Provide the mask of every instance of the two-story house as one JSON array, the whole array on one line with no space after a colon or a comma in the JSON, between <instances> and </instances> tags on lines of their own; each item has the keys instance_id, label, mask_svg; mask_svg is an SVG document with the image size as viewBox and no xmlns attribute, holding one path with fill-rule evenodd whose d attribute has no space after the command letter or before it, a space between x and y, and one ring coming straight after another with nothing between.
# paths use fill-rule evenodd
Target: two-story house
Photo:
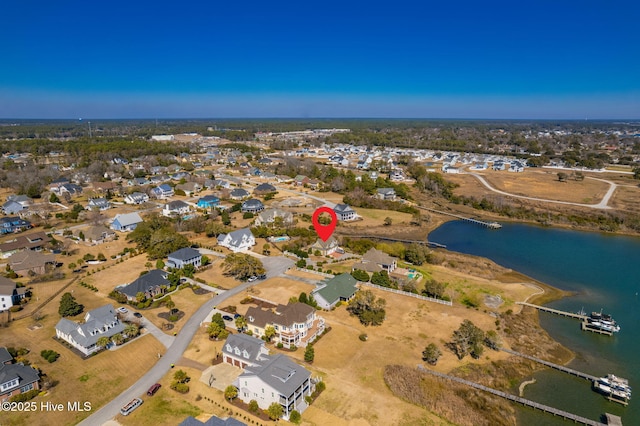
<instances>
[{"instance_id":1,"label":"two-story house","mask_svg":"<svg viewBox=\"0 0 640 426\"><path fill-rule=\"evenodd\" d=\"M55 327L57 338L65 341L81 352L86 356L101 349L96 343L100 337L110 337L116 334L124 332L124 325L119 319L112 305L109 304L87 312L84 318L84 323L80 324L62 317Z\"/></svg>"},{"instance_id":2,"label":"two-story house","mask_svg":"<svg viewBox=\"0 0 640 426\"><path fill-rule=\"evenodd\" d=\"M6 402L12 397L35 389L39 389L39 382L40 376L38 370L30 366L26 366L21 363L13 363L13 358L5 347L0 347L0 402Z\"/></svg>"},{"instance_id":3,"label":"two-story house","mask_svg":"<svg viewBox=\"0 0 640 426\"><path fill-rule=\"evenodd\" d=\"M169 254L168 257L167 266L171 268L175 268L180 269L187 265L193 265L197 270L201 265L202 256L198 250L189 247L185 247L178 250Z\"/></svg>"},{"instance_id":4,"label":"two-story house","mask_svg":"<svg viewBox=\"0 0 640 426\"><path fill-rule=\"evenodd\" d=\"M346 204L336 204L333 209L335 213L338 220L341 221L347 221L356 220L357 216L356 212L350 206Z\"/></svg>"},{"instance_id":5,"label":"two-story house","mask_svg":"<svg viewBox=\"0 0 640 426\"><path fill-rule=\"evenodd\" d=\"M149 201L149 197L147 194L140 192L133 192L133 193L126 196L125 195L124 202L127 204L135 204L135 205L144 203Z\"/></svg>"},{"instance_id":6,"label":"two-story house","mask_svg":"<svg viewBox=\"0 0 640 426\"><path fill-rule=\"evenodd\" d=\"M191 209L190 205L183 201L179 200L175 200L168 203L164 205L162 212L163 215L168 217L181 216L189 213Z\"/></svg>"},{"instance_id":7,"label":"two-story house","mask_svg":"<svg viewBox=\"0 0 640 426\"><path fill-rule=\"evenodd\" d=\"M276 332L275 341L282 344L285 348L298 347L305 347L324 331L325 327L325 322L323 318L316 315L316 309L306 304L297 302L286 305L279 305L273 310L265 310L253 306L248 309L245 317L247 321L247 328L252 331L254 336L260 337L264 336L266 327L272 326Z\"/></svg>"},{"instance_id":8,"label":"two-story house","mask_svg":"<svg viewBox=\"0 0 640 426\"><path fill-rule=\"evenodd\" d=\"M240 251L247 250L256 244L255 238L250 229L248 228L236 230L227 234L220 234L217 239L219 245L228 248L234 252L238 252Z\"/></svg>"}]
</instances>

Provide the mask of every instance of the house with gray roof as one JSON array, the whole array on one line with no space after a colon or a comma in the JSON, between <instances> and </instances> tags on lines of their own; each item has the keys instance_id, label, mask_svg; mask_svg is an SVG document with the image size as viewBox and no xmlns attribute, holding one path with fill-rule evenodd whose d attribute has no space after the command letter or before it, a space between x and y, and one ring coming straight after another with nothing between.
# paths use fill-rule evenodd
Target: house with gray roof
<instances>
[{"instance_id":1,"label":"house with gray roof","mask_svg":"<svg viewBox=\"0 0 640 426\"><path fill-rule=\"evenodd\" d=\"M121 214L116 215L111 225L111 229L118 231L124 232L133 231L137 226L137 225L143 221L139 214L135 212L131 213Z\"/></svg>"},{"instance_id":2,"label":"house with gray roof","mask_svg":"<svg viewBox=\"0 0 640 426\"><path fill-rule=\"evenodd\" d=\"M88 210L98 209L99 211L103 211L108 209L111 207L111 203L105 198L93 198L95 199L90 199L86 208Z\"/></svg>"},{"instance_id":3,"label":"house with gray roof","mask_svg":"<svg viewBox=\"0 0 640 426\"><path fill-rule=\"evenodd\" d=\"M149 201L149 197L147 194L140 192L133 192L133 193L126 196L125 195L124 202L127 204L141 204Z\"/></svg>"},{"instance_id":4,"label":"house with gray roof","mask_svg":"<svg viewBox=\"0 0 640 426\"><path fill-rule=\"evenodd\" d=\"M223 362L242 368L244 368L249 365L257 365L267 359L269 351L266 347L266 341L242 333L240 334L230 334L227 338L222 348L223 358Z\"/></svg>"},{"instance_id":5,"label":"house with gray roof","mask_svg":"<svg viewBox=\"0 0 640 426\"><path fill-rule=\"evenodd\" d=\"M25 297L26 293L26 288L22 287L18 288L15 282L7 278L0 276L0 312L10 309L13 305L19 305L21 300Z\"/></svg>"},{"instance_id":6,"label":"house with gray roof","mask_svg":"<svg viewBox=\"0 0 640 426\"><path fill-rule=\"evenodd\" d=\"M262 211L265 209L264 205L260 200L252 198L243 202L241 207L241 211L244 213L248 212L253 213L257 213Z\"/></svg>"},{"instance_id":7,"label":"house with gray roof","mask_svg":"<svg viewBox=\"0 0 640 426\"><path fill-rule=\"evenodd\" d=\"M268 183L262 183L255 188L253 192L257 195L264 194L266 194L276 192L276 187Z\"/></svg>"},{"instance_id":8,"label":"house with gray roof","mask_svg":"<svg viewBox=\"0 0 640 426\"><path fill-rule=\"evenodd\" d=\"M115 290L125 295L129 301L135 301L138 293L143 293L146 298L150 299L159 294L163 294L170 285L168 278L168 272L158 269L154 269L141 276L129 284L116 287Z\"/></svg>"},{"instance_id":9,"label":"house with gray roof","mask_svg":"<svg viewBox=\"0 0 640 426\"><path fill-rule=\"evenodd\" d=\"M299 365L283 354L279 354L270 357L258 365L246 367L244 372L237 378L234 384L238 389L238 397L247 404L254 399L261 409L267 409L273 402L281 404L284 410L283 419L288 420L293 409L301 413L308 407L304 397L311 395L315 386L311 379L311 372Z\"/></svg>"},{"instance_id":10,"label":"house with gray roof","mask_svg":"<svg viewBox=\"0 0 640 426\"><path fill-rule=\"evenodd\" d=\"M247 424L236 419L232 417L229 417L225 419L222 419L216 416L213 416L207 420L203 422L191 416L182 421L178 426L247 426Z\"/></svg>"},{"instance_id":11,"label":"house with gray roof","mask_svg":"<svg viewBox=\"0 0 640 426\"><path fill-rule=\"evenodd\" d=\"M397 266L397 259L381 251L371 247L363 256L361 261L353 265L353 270L358 269L370 272L380 272L383 270L392 273Z\"/></svg>"},{"instance_id":12,"label":"house with gray roof","mask_svg":"<svg viewBox=\"0 0 640 426\"><path fill-rule=\"evenodd\" d=\"M18 214L23 211L26 207L15 201L11 200L9 200L2 205L2 210L4 214L9 215L14 215Z\"/></svg>"},{"instance_id":13,"label":"house with gray roof","mask_svg":"<svg viewBox=\"0 0 640 426\"><path fill-rule=\"evenodd\" d=\"M335 237L331 236L330 238L325 241L319 238L310 247L313 252L319 251L322 256L328 256L336 252L339 248L339 243Z\"/></svg>"},{"instance_id":14,"label":"house with gray roof","mask_svg":"<svg viewBox=\"0 0 640 426\"><path fill-rule=\"evenodd\" d=\"M44 254L40 252L28 250L13 253L8 259L8 263L12 270L22 276L43 274L54 267L56 263L55 256L54 254Z\"/></svg>"},{"instance_id":15,"label":"house with gray roof","mask_svg":"<svg viewBox=\"0 0 640 426\"><path fill-rule=\"evenodd\" d=\"M218 245L228 248L234 252L237 252L249 249L256 244L255 238L250 229L248 228L244 228L231 232L227 234L220 234L217 239L218 241Z\"/></svg>"},{"instance_id":16,"label":"house with gray roof","mask_svg":"<svg viewBox=\"0 0 640 426\"><path fill-rule=\"evenodd\" d=\"M394 188L378 188L377 191L377 197L383 200L388 200L395 201L396 197L396 193Z\"/></svg>"},{"instance_id":17,"label":"house with gray roof","mask_svg":"<svg viewBox=\"0 0 640 426\"><path fill-rule=\"evenodd\" d=\"M356 285L358 281L348 273L344 273L324 281L320 286L312 291L311 294L322 309L329 310L334 308L338 302L347 302L353 298L358 289Z\"/></svg>"},{"instance_id":18,"label":"house with gray roof","mask_svg":"<svg viewBox=\"0 0 640 426\"><path fill-rule=\"evenodd\" d=\"M3 346L0 350L0 402L5 402L14 396L35 389L39 389L39 382L40 376L38 371L30 366L26 366L21 363L13 363L13 358Z\"/></svg>"},{"instance_id":19,"label":"house with gray roof","mask_svg":"<svg viewBox=\"0 0 640 426\"><path fill-rule=\"evenodd\" d=\"M232 200L242 200L246 198L250 195L248 191L244 189L240 188L236 188L231 191L229 195Z\"/></svg>"},{"instance_id":20,"label":"house with gray roof","mask_svg":"<svg viewBox=\"0 0 640 426\"><path fill-rule=\"evenodd\" d=\"M355 220L357 217L355 210L346 204L337 204L332 208L336 214L337 219L340 221L348 221Z\"/></svg>"},{"instance_id":21,"label":"house with gray roof","mask_svg":"<svg viewBox=\"0 0 640 426\"><path fill-rule=\"evenodd\" d=\"M0 258L7 258L13 254L20 251L26 250L41 251L47 243L51 242L51 237L42 231L32 233L19 235L10 240L8 240L0 244Z\"/></svg>"},{"instance_id":22,"label":"house with gray roof","mask_svg":"<svg viewBox=\"0 0 640 426\"><path fill-rule=\"evenodd\" d=\"M119 319L112 305L109 304L87 312L84 318L84 323L80 324L62 317L55 328L57 338L65 341L87 356L101 349L97 344L98 339L102 337L110 338L115 334L123 332L125 326Z\"/></svg>"},{"instance_id":23,"label":"house with gray roof","mask_svg":"<svg viewBox=\"0 0 640 426\"><path fill-rule=\"evenodd\" d=\"M277 218L282 218L282 224L286 226L291 225L294 223L293 215L291 212L276 208L270 208L259 213L256 218L254 222L255 226L259 226L267 224L271 224L275 223Z\"/></svg>"},{"instance_id":24,"label":"house with gray roof","mask_svg":"<svg viewBox=\"0 0 640 426\"><path fill-rule=\"evenodd\" d=\"M168 257L167 266L171 268L175 268L180 269L187 265L193 265L197 270L201 265L202 256L198 250L189 247L185 247L178 250L169 254Z\"/></svg>"},{"instance_id":25,"label":"house with gray roof","mask_svg":"<svg viewBox=\"0 0 640 426\"><path fill-rule=\"evenodd\" d=\"M168 217L179 216L184 215L189 213L191 209L190 205L185 202L181 200L176 200L168 203L164 205L162 212L163 215Z\"/></svg>"}]
</instances>

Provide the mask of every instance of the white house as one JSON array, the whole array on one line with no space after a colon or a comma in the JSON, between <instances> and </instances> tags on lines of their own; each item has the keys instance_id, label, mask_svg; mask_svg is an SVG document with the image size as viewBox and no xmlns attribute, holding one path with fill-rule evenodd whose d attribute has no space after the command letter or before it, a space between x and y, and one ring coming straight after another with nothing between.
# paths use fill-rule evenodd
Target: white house
<instances>
[{"instance_id":1,"label":"white house","mask_svg":"<svg viewBox=\"0 0 640 426\"><path fill-rule=\"evenodd\" d=\"M185 214L189 213L191 209L189 205L183 201L179 200L175 200L168 203L164 205L162 212L163 215L168 217L185 215Z\"/></svg>"},{"instance_id":2,"label":"white house","mask_svg":"<svg viewBox=\"0 0 640 426\"><path fill-rule=\"evenodd\" d=\"M187 265L193 265L197 270L201 265L202 256L199 251L189 247L187 247L178 250L168 255L168 260L167 265L168 267L180 269Z\"/></svg>"},{"instance_id":3,"label":"white house","mask_svg":"<svg viewBox=\"0 0 640 426\"><path fill-rule=\"evenodd\" d=\"M238 397L247 404L254 399L260 408L266 410L273 402L281 404L284 410L283 419L288 420L291 412L295 410L301 413L308 407L304 397L311 395L315 386L311 379L311 373L303 367L297 364L283 354L268 356L266 360L262 361L257 365L249 365L245 367L245 371L237 378L234 384L238 389Z\"/></svg>"},{"instance_id":4,"label":"white house","mask_svg":"<svg viewBox=\"0 0 640 426\"><path fill-rule=\"evenodd\" d=\"M124 202L128 204L141 204L149 201L149 197L147 194L140 192L135 192L133 193L128 195L124 198Z\"/></svg>"},{"instance_id":5,"label":"white house","mask_svg":"<svg viewBox=\"0 0 640 426\"><path fill-rule=\"evenodd\" d=\"M231 232L227 234L220 234L218 237L218 245L228 248L234 252L238 252L240 251L247 250L256 244L255 238L249 228L244 228Z\"/></svg>"},{"instance_id":6,"label":"white house","mask_svg":"<svg viewBox=\"0 0 640 426\"><path fill-rule=\"evenodd\" d=\"M137 212L133 212L134 213L120 214L116 215L111 225L111 229L118 231L124 232L133 231L139 223L143 221Z\"/></svg>"},{"instance_id":7,"label":"white house","mask_svg":"<svg viewBox=\"0 0 640 426\"><path fill-rule=\"evenodd\" d=\"M86 313L83 324L79 324L63 317L56 325L56 334L59 339L62 339L87 356L94 352L98 351L100 348L97 344L98 339L104 336L109 338L116 334L124 332L124 325L119 319L112 305L110 304L100 307Z\"/></svg>"},{"instance_id":8,"label":"white house","mask_svg":"<svg viewBox=\"0 0 640 426\"><path fill-rule=\"evenodd\" d=\"M305 347L317 337L323 333L325 328L325 322L323 318L316 315L316 309L304 303L297 302L286 305L279 305L273 310L264 310L258 307L253 306L249 307L245 316L247 323L247 327L256 337L260 337L264 336L266 327L272 326L276 333L274 339L277 343L281 343L285 348L298 347Z\"/></svg>"},{"instance_id":9,"label":"white house","mask_svg":"<svg viewBox=\"0 0 640 426\"><path fill-rule=\"evenodd\" d=\"M336 214L338 221L347 221L356 220L357 216L356 212L350 206L346 204L336 204L333 209Z\"/></svg>"},{"instance_id":10,"label":"white house","mask_svg":"<svg viewBox=\"0 0 640 426\"><path fill-rule=\"evenodd\" d=\"M86 208L88 210L98 209L98 210L102 211L107 210L111 207L111 203L105 198L92 198L94 199L90 199Z\"/></svg>"},{"instance_id":11,"label":"white house","mask_svg":"<svg viewBox=\"0 0 640 426\"><path fill-rule=\"evenodd\" d=\"M13 305L19 305L21 298L22 300L25 296L26 287L17 288L16 283L9 279L4 277L0 276L0 312L10 309Z\"/></svg>"},{"instance_id":12,"label":"white house","mask_svg":"<svg viewBox=\"0 0 640 426\"><path fill-rule=\"evenodd\" d=\"M269 351L266 347L266 342L260 339L244 334L230 334L222 348L223 362L242 368L244 368L249 365L258 365L269 357Z\"/></svg>"}]
</instances>

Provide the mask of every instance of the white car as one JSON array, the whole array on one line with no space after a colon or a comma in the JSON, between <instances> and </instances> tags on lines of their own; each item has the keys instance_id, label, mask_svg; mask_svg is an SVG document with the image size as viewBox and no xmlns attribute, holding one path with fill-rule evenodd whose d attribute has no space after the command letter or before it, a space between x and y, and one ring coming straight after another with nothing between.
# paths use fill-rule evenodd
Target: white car
<instances>
[{"instance_id":1,"label":"white car","mask_svg":"<svg viewBox=\"0 0 640 426\"><path fill-rule=\"evenodd\" d=\"M116 310L120 313L124 314L128 312L128 310L124 307L120 307Z\"/></svg>"}]
</instances>

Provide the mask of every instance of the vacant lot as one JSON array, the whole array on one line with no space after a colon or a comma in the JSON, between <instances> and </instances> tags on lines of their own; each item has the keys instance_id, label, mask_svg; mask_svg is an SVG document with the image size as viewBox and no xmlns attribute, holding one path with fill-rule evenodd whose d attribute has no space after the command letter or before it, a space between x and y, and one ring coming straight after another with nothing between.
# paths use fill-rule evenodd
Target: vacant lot
<instances>
[{"instance_id":1,"label":"vacant lot","mask_svg":"<svg viewBox=\"0 0 640 426\"><path fill-rule=\"evenodd\" d=\"M528 170L522 173L512 173L504 171L486 171L479 173L496 189L512 194L537 198L572 202L590 204L594 204L600 201L610 186L607 183L587 178L581 181L577 181L570 178L565 182L559 182L556 171L536 171ZM476 178L468 175L459 175L454 177L447 176L447 179L460 184L460 188L455 190L455 194L474 195L478 198L488 190L479 183ZM480 187L480 194L473 193ZM606 175L597 177L606 179ZM470 185L472 189L466 187Z\"/></svg>"},{"instance_id":2,"label":"vacant lot","mask_svg":"<svg viewBox=\"0 0 640 426\"><path fill-rule=\"evenodd\" d=\"M634 212L640 212L640 187L636 185L627 185L623 186L618 186L609 204L612 208Z\"/></svg>"},{"instance_id":3,"label":"vacant lot","mask_svg":"<svg viewBox=\"0 0 640 426\"><path fill-rule=\"evenodd\" d=\"M243 314L245 313L249 305L245 305L239 304L241 300L248 296L254 296L258 298L267 300L276 303L287 304L291 296L297 297L301 292L309 293L316 286L292 279L281 277L276 277L267 280L259 284L254 286L247 291L234 296L224 302L224 306L233 305L237 307L238 313Z\"/></svg>"}]
</instances>

